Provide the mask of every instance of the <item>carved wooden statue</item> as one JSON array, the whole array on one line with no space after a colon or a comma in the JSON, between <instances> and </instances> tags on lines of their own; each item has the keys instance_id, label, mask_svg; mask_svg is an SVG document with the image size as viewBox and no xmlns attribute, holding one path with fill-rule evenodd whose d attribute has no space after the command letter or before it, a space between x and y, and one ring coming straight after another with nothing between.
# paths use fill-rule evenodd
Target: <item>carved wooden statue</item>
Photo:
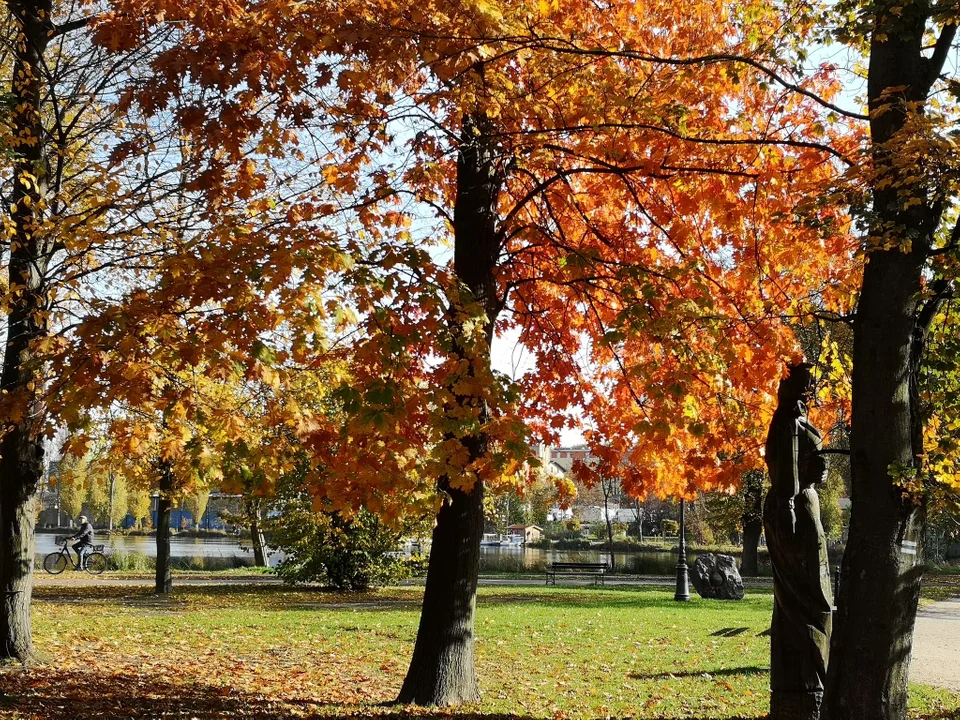
<instances>
[{"instance_id":1,"label":"carved wooden statue","mask_svg":"<svg viewBox=\"0 0 960 720\"><path fill-rule=\"evenodd\" d=\"M773 568L775 600L771 630L771 720L818 720L826 676L832 619L832 597L825 536L821 523L819 499L814 486L825 481L827 470L820 434L807 418L806 405L811 386L810 364L801 364L790 368L789 376L781 382L778 391L778 406L773 417L766 442L765 457L772 483L764 504L764 527Z\"/></svg>"}]
</instances>

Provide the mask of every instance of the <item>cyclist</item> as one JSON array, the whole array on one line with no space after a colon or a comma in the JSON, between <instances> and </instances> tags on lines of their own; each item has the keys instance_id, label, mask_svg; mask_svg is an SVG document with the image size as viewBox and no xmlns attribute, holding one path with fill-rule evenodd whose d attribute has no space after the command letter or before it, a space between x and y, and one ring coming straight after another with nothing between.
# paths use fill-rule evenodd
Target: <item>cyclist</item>
<instances>
[{"instance_id":1,"label":"cyclist","mask_svg":"<svg viewBox=\"0 0 960 720\"><path fill-rule=\"evenodd\" d=\"M73 548L77 554L80 569L85 569L85 555L87 548L92 547L94 538L94 533L92 525L88 522L88 518L84 515L79 516L80 526L77 534L66 538L69 540L78 538L78 542L72 545Z\"/></svg>"}]
</instances>

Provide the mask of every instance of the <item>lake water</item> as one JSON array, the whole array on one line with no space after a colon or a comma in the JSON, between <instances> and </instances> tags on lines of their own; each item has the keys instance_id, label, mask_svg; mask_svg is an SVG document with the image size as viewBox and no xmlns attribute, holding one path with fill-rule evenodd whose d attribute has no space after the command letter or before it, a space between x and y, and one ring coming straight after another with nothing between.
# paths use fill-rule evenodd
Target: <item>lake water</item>
<instances>
[{"instance_id":1,"label":"lake water","mask_svg":"<svg viewBox=\"0 0 960 720\"><path fill-rule=\"evenodd\" d=\"M481 547L480 573L503 573L542 572L549 562L610 562L609 552L597 550L562 551L520 547L494 547ZM171 556L175 558L216 557L228 559L238 558L252 561L249 539L245 537L231 538L201 538L172 536L171 541ZM619 573L654 575L674 575L677 559L676 552L666 551L615 553L615 570ZM151 536L100 535L95 542L105 544L108 550L139 553L148 557L156 557L156 538ZM57 550L54 534L38 533L36 537L36 554L42 556ZM696 552L687 552L688 566L696 561ZM770 575L770 569L761 565L761 575ZM273 565L280 556L278 552L270 558Z\"/></svg>"},{"instance_id":2,"label":"lake water","mask_svg":"<svg viewBox=\"0 0 960 720\"><path fill-rule=\"evenodd\" d=\"M252 557L249 539L244 537L243 547L249 548L245 551L241 546L241 538L201 538L172 536L171 541L171 557L189 558L194 557ZM136 552L149 557L156 557L156 538L151 536L101 535L95 538L96 544L103 544L110 550L129 552ZM36 536L36 555L45 555L58 549L55 534L39 533Z\"/></svg>"},{"instance_id":3,"label":"lake water","mask_svg":"<svg viewBox=\"0 0 960 720\"><path fill-rule=\"evenodd\" d=\"M534 548L481 547L480 572L540 572L545 570L547 564L553 562L601 562L610 563L610 552L594 550L563 551ZM653 575L675 575L678 554L674 551L645 551L643 552L614 552L615 571L619 573ZM764 567L765 558L761 558L760 575L770 575L769 563ZM687 565L691 565L696 561L697 553L687 551Z\"/></svg>"}]
</instances>

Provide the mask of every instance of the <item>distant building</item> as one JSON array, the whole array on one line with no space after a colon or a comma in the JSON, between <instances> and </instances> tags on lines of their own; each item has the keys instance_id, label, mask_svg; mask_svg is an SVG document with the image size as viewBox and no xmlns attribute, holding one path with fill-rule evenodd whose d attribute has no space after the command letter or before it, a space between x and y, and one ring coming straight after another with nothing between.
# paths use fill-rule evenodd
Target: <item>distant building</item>
<instances>
[{"instance_id":1,"label":"distant building","mask_svg":"<svg viewBox=\"0 0 960 720\"><path fill-rule=\"evenodd\" d=\"M170 527L177 529L232 530L242 513L242 496L237 494L230 494L213 491L209 496L207 505L202 518L196 520L190 511L185 508L183 500L178 501L171 510ZM151 501L150 519L155 528L157 523L159 494L153 494ZM132 516L128 515L127 520L128 526L132 526L133 522Z\"/></svg>"},{"instance_id":2,"label":"distant building","mask_svg":"<svg viewBox=\"0 0 960 720\"><path fill-rule=\"evenodd\" d=\"M577 460L586 461L590 456L588 446L584 444L565 447L550 448L549 455L549 460L550 464L557 466L564 474L569 473L573 464Z\"/></svg>"},{"instance_id":3,"label":"distant building","mask_svg":"<svg viewBox=\"0 0 960 720\"><path fill-rule=\"evenodd\" d=\"M525 543L535 542L541 540L543 533L543 529L535 525L511 525L507 527L507 534L514 536L522 536Z\"/></svg>"},{"instance_id":4,"label":"distant building","mask_svg":"<svg viewBox=\"0 0 960 720\"><path fill-rule=\"evenodd\" d=\"M579 511L581 520L588 523L599 522L605 522L608 517L611 522L629 524L637 520L637 511L632 508L623 508L615 503L611 503L605 511L604 507L595 505L585 506L580 506Z\"/></svg>"},{"instance_id":5,"label":"distant building","mask_svg":"<svg viewBox=\"0 0 960 720\"><path fill-rule=\"evenodd\" d=\"M574 511L570 508L563 509L555 505L547 514L547 522L559 522L569 520L574 517Z\"/></svg>"}]
</instances>

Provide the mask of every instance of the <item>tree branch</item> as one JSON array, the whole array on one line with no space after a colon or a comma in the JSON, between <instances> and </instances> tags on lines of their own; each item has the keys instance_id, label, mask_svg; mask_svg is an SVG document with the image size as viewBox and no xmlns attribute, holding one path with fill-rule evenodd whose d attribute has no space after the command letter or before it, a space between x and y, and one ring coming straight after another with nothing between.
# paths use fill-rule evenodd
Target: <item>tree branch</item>
<instances>
[{"instance_id":1,"label":"tree branch","mask_svg":"<svg viewBox=\"0 0 960 720\"><path fill-rule=\"evenodd\" d=\"M934 47L934 51L928 62L926 70L925 87L924 95L928 94L930 89L939 77L942 71L957 31L957 26L955 22L951 21L944 25Z\"/></svg>"},{"instance_id":2,"label":"tree branch","mask_svg":"<svg viewBox=\"0 0 960 720\"><path fill-rule=\"evenodd\" d=\"M88 16L65 22L55 26L52 37L57 37L68 34L76 30L84 28L91 24L98 16Z\"/></svg>"},{"instance_id":3,"label":"tree branch","mask_svg":"<svg viewBox=\"0 0 960 720\"><path fill-rule=\"evenodd\" d=\"M669 58L632 50L616 50L581 48L560 38L541 39L544 48L559 53L628 59L674 66L709 65L721 63L736 63L746 65L759 71L784 88L809 98L821 106L846 117L859 120L870 120L868 115L845 110L797 84L790 82L771 69L754 59L746 56L721 53L688 58Z\"/></svg>"}]
</instances>

